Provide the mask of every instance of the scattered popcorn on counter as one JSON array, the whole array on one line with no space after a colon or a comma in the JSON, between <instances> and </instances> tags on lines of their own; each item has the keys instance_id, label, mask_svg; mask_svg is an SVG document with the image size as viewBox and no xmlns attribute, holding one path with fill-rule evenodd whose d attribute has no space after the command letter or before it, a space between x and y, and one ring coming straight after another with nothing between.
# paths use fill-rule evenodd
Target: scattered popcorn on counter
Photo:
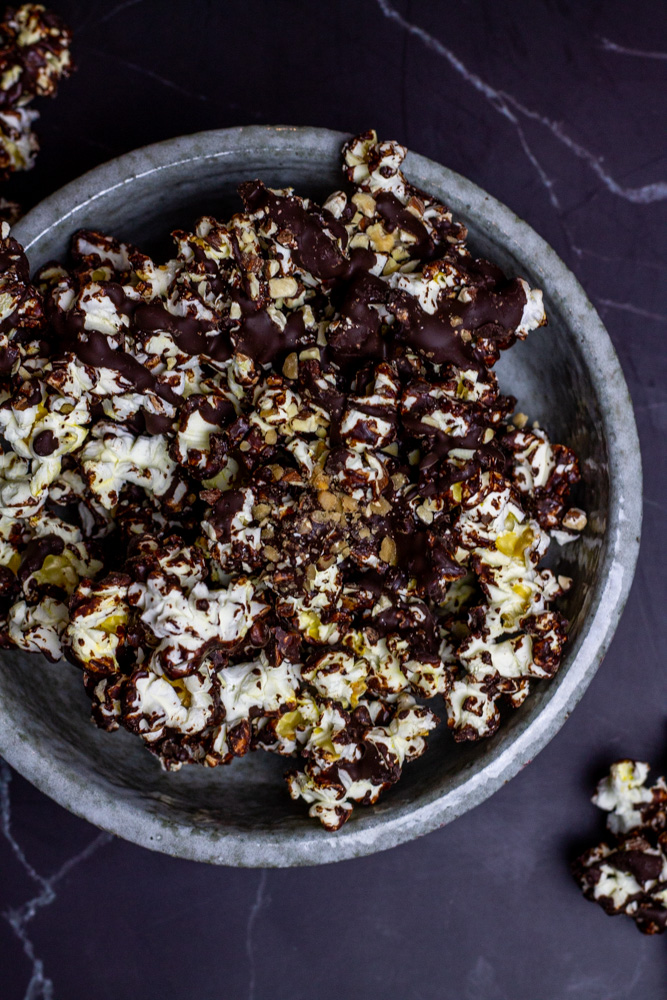
<instances>
[{"instance_id":1,"label":"scattered popcorn on counter","mask_svg":"<svg viewBox=\"0 0 667 1000\"><path fill-rule=\"evenodd\" d=\"M36 97L52 97L56 95L60 79L69 76L74 68L69 49L72 38L71 30L55 14L39 4L25 4L16 9L8 7L0 24L0 179L6 179L12 172L31 169L40 145L32 127L40 113L26 106ZM0 214L10 222L16 221L17 211L14 204L3 200Z\"/></svg>"},{"instance_id":2,"label":"scattered popcorn on counter","mask_svg":"<svg viewBox=\"0 0 667 1000\"><path fill-rule=\"evenodd\" d=\"M642 932L648 934L663 933L667 928L667 785L661 776L652 787L646 787L649 764L630 760L622 760L612 764L609 776L600 782L592 802L608 813L607 826L614 838L613 844L602 843L583 854L573 865L573 871L585 896L596 902L610 915L623 913L633 918Z\"/></svg>"}]
</instances>

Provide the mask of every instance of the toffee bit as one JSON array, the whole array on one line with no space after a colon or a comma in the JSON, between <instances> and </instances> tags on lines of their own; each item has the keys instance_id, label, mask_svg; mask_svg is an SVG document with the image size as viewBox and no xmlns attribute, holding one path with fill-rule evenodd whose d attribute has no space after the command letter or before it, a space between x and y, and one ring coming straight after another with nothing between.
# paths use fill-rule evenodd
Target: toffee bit
<instances>
[{"instance_id":1,"label":"toffee bit","mask_svg":"<svg viewBox=\"0 0 667 1000\"><path fill-rule=\"evenodd\" d=\"M298 377L299 365L297 354L293 352L288 355L284 362L282 370L285 377L294 381Z\"/></svg>"},{"instance_id":2,"label":"toffee bit","mask_svg":"<svg viewBox=\"0 0 667 1000\"><path fill-rule=\"evenodd\" d=\"M380 549L380 557L382 561L391 565L395 565L397 560L397 554L396 545L393 539L387 536L385 536L382 541Z\"/></svg>"},{"instance_id":3,"label":"toffee bit","mask_svg":"<svg viewBox=\"0 0 667 1000\"><path fill-rule=\"evenodd\" d=\"M341 504L335 495L325 490L318 494L318 501L323 510L328 511L335 511L340 509Z\"/></svg>"}]
</instances>

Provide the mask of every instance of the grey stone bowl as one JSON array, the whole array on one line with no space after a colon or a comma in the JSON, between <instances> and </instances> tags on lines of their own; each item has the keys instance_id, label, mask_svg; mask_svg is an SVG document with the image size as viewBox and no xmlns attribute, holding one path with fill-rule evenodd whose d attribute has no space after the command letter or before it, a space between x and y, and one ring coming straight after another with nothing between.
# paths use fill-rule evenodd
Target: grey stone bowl
<instances>
[{"instance_id":1,"label":"grey stone bowl","mask_svg":"<svg viewBox=\"0 0 667 1000\"><path fill-rule=\"evenodd\" d=\"M409 154L405 167L410 180L445 201L468 227L474 248L544 290L550 325L510 351L498 367L502 386L518 397L521 409L545 424L556 439L574 447L582 460L583 480L577 502L589 512L589 528L582 540L564 549L558 563L576 582L562 608L572 622L567 654L556 680L536 686L525 704L510 716L495 737L476 745L456 746L442 726L433 736L428 753L406 768L401 782L372 808L360 808L337 834L326 833L289 799L281 778L285 762L262 752L215 770L186 768L174 775L165 774L136 738L124 732L105 734L90 724L79 671L64 663L52 665L39 658L4 652L0 672L0 752L20 773L62 805L100 827L149 848L192 859L234 866L290 866L330 862L385 849L438 828L481 802L519 771L557 732L585 690L609 645L629 590L638 550L641 503L640 452L629 394L608 335L577 281L547 244L509 210L466 179L418 155ZM301 192L317 195L340 186L340 133L314 128L250 127L199 133L146 147L100 166L46 199L17 224L15 235L26 247L32 267L66 256L69 237L79 227L101 228L160 253L169 249L164 232L191 224L198 214L225 212L238 203L235 193L238 182L258 176L273 186L293 185Z\"/></svg>"}]
</instances>

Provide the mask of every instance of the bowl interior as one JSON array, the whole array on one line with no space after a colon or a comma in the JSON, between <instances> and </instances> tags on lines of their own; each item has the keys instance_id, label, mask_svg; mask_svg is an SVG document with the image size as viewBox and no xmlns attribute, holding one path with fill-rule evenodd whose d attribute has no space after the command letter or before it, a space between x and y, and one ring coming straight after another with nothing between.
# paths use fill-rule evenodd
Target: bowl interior
<instances>
[{"instance_id":1,"label":"bowl interior","mask_svg":"<svg viewBox=\"0 0 667 1000\"><path fill-rule=\"evenodd\" d=\"M475 745L456 746L442 725L432 737L428 753L405 769L402 781L373 808L358 808L342 832L333 838L318 829L301 804L291 803L281 778L286 762L265 753L254 754L223 769L184 768L178 774L165 774L136 738L124 732L103 734L90 723L79 671L64 663L51 665L41 658L6 652L0 678L0 697L19 740L49 760L55 778L45 790L58 797L57 774L67 774L68 790L59 796L70 808L91 816L89 805L78 805L72 782L80 789L80 801L103 803L105 813L93 812L93 819L115 829L129 813L140 819L117 831L145 843L172 851L226 863L253 864L252 843L256 845L256 864L287 864L323 860L372 850L383 822L404 817L418 807L447 795L501 757L520 732L533 722L566 677L585 624L603 563L610 491L608 444L598 394L574 330L557 294L548 295L548 276L515 241L510 250L501 227L471 208L454 175L412 154L405 165L409 179L446 201L469 228L474 249L545 290L549 325L506 354L497 369L504 389L517 397L519 408L546 427L554 440L573 446L580 458L584 478L574 501L589 512L589 528L584 538L551 557L576 583L561 608L571 621L569 649L557 679L550 683L538 683L522 708L509 713L497 736ZM199 214L227 214L241 205L235 191L240 181L258 176L273 187L291 186L317 198L340 186L339 136L326 132L316 144L305 141L277 149L267 141L221 155L175 154L171 167L143 161L143 169L100 191L92 174L82 178L77 201L71 191L51 208L53 216L40 234L30 231L29 257L33 268L51 259L66 259L70 233L81 227L95 228L132 241L163 258L170 254L169 230L192 225ZM268 857L265 847L268 837L281 846L281 856ZM211 848L195 851L188 843L201 834ZM456 807L459 813L483 796L471 796ZM356 837L357 848L345 847L346 840ZM233 846L245 842L240 854Z\"/></svg>"}]
</instances>

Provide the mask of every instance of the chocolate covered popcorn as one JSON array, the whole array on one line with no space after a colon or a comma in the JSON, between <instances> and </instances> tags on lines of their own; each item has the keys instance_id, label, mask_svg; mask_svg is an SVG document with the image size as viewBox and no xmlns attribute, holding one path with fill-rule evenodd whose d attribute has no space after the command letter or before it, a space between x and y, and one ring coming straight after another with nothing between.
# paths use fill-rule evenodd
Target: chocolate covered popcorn
<instances>
[{"instance_id":1,"label":"chocolate covered popcorn","mask_svg":"<svg viewBox=\"0 0 667 1000\"><path fill-rule=\"evenodd\" d=\"M502 351L546 322L541 293L470 253L463 228L442 204L412 186L400 170L406 150L369 132L347 142L342 153L348 186L319 205L288 190L271 190L258 180L241 184L242 209L226 222L204 216L192 232L175 232L176 256L164 264L105 234L75 233L70 266L48 264L30 281L25 256L4 227L2 232L0 530L3 642L78 665L99 727L133 731L169 771L191 762L212 767L259 749L294 759L287 790L329 829L338 829L358 804L374 803L426 749L429 735L442 718L459 742L492 735L505 709L522 704L533 683L557 672L568 626L553 604L572 582L540 565L553 536L569 542L587 521L568 497L579 476L576 456L519 415L511 421L515 400L501 394L492 367Z\"/></svg>"},{"instance_id":2,"label":"chocolate covered popcorn","mask_svg":"<svg viewBox=\"0 0 667 1000\"><path fill-rule=\"evenodd\" d=\"M599 783L592 802L608 813L607 826L611 834L611 844L604 842L583 854L573 865L573 871L586 897L596 902L610 915L623 913L633 918L642 932L648 934L663 933L667 927L667 785L661 776L652 787L646 787L649 769L648 763L623 760L612 765L609 776Z\"/></svg>"},{"instance_id":3,"label":"chocolate covered popcorn","mask_svg":"<svg viewBox=\"0 0 667 1000\"><path fill-rule=\"evenodd\" d=\"M40 114L28 106L35 97L52 97L56 95L60 79L69 76L73 68L70 52L72 33L59 17L40 4L26 4L16 9L8 7L0 24L0 179L5 179L14 171L30 169L40 145L31 127ZM10 222L16 217L16 205L3 201L0 211Z\"/></svg>"}]
</instances>

